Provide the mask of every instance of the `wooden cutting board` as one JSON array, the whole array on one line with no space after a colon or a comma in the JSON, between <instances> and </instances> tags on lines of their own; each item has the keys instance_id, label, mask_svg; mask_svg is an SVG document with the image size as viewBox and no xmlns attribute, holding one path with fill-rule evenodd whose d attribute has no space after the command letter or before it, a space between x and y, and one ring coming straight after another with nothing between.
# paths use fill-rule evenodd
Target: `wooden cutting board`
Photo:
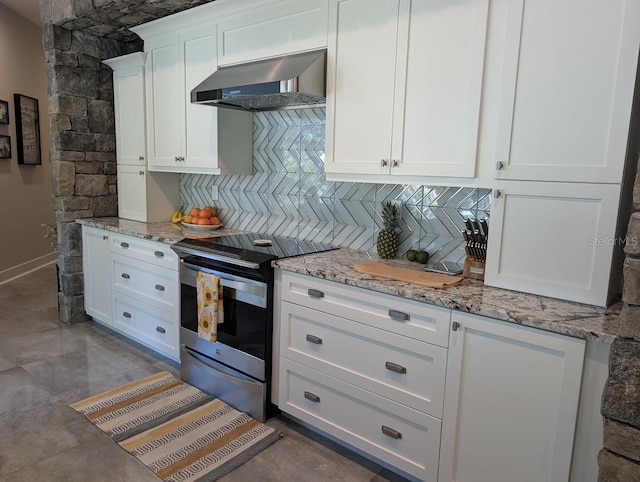
<instances>
[{"instance_id":1,"label":"wooden cutting board","mask_svg":"<svg viewBox=\"0 0 640 482\"><path fill-rule=\"evenodd\" d=\"M369 275L400 281L417 284L433 288L445 288L456 284L462 281L462 277L448 275L390 266L379 262L371 262L364 264L354 264L353 268L358 272Z\"/></svg>"}]
</instances>

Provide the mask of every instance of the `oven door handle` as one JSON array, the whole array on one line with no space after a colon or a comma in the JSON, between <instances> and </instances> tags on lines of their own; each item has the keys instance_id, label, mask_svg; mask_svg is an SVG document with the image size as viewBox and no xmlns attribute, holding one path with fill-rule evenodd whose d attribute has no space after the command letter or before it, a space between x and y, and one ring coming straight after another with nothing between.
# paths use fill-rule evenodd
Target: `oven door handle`
<instances>
[{"instance_id":1,"label":"oven door handle","mask_svg":"<svg viewBox=\"0 0 640 482\"><path fill-rule=\"evenodd\" d=\"M184 263L183 268L184 274L188 275L189 280L183 279L182 282L186 282L191 286L195 287L196 285L195 281L198 271L206 272L220 276L220 280L223 287L227 287L259 297L261 299L266 301L267 290L267 286L265 283L251 284L239 281L235 281L221 276L221 273L206 268Z\"/></svg>"},{"instance_id":2,"label":"oven door handle","mask_svg":"<svg viewBox=\"0 0 640 482\"><path fill-rule=\"evenodd\" d=\"M184 353L188 355L192 358L191 363L194 363L202 368L206 370L215 371L216 375L224 379L237 385L246 385L248 386L263 385L263 383L235 370L228 368L221 364L216 363L216 365L214 365L205 357L183 345Z\"/></svg>"}]
</instances>

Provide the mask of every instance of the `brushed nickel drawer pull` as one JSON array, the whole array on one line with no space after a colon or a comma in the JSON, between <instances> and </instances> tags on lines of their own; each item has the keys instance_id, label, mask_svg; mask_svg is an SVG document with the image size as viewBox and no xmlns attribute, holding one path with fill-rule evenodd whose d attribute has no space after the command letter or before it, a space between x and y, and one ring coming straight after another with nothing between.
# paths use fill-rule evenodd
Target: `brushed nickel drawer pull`
<instances>
[{"instance_id":1,"label":"brushed nickel drawer pull","mask_svg":"<svg viewBox=\"0 0 640 482\"><path fill-rule=\"evenodd\" d=\"M319 403L320 401L320 397L310 392L306 391L304 393L304 397L309 400L315 403Z\"/></svg>"},{"instance_id":2,"label":"brushed nickel drawer pull","mask_svg":"<svg viewBox=\"0 0 640 482\"><path fill-rule=\"evenodd\" d=\"M139 161L144 161L144 156L139 156Z\"/></svg>"},{"instance_id":3,"label":"brushed nickel drawer pull","mask_svg":"<svg viewBox=\"0 0 640 482\"><path fill-rule=\"evenodd\" d=\"M121 242L120 245L121 247L125 249L129 248L129 244L125 242Z\"/></svg>"},{"instance_id":4,"label":"brushed nickel drawer pull","mask_svg":"<svg viewBox=\"0 0 640 482\"><path fill-rule=\"evenodd\" d=\"M309 334L307 334L306 337L306 341L307 341L314 344L321 345L323 342L324 341L320 338L316 336Z\"/></svg>"},{"instance_id":5,"label":"brushed nickel drawer pull","mask_svg":"<svg viewBox=\"0 0 640 482\"><path fill-rule=\"evenodd\" d=\"M395 363L387 361L385 364L386 369L387 369L396 373L405 374L407 373L407 369L405 367Z\"/></svg>"},{"instance_id":6,"label":"brushed nickel drawer pull","mask_svg":"<svg viewBox=\"0 0 640 482\"><path fill-rule=\"evenodd\" d=\"M163 285L157 284L156 283L155 288L156 290L160 291L164 291L165 289L165 287Z\"/></svg>"},{"instance_id":7,"label":"brushed nickel drawer pull","mask_svg":"<svg viewBox=\"0 0 640 482\"><path fill-rule=\"evenodd\" d=\"M381 427L382 433L394 439L400 439L402 438L402 434L396 430L393 429L384 425Z\"/></svg>"},{"instance_id":8,"label":"brushed nickel drawer pull","mask_svg":"<svg viewBox=\"0 0 640 482\"><path fill-rule=\"evenodd\" d=\"M458 331L460 324L459 323L454 321L453 323L452 321L452 331Z\"/></svg>"},{"instance_id":9,"label":"brushed nickel drawer pull","mask_svg":"<svg viewBox=\"0 0 640 482\"><path fill-rule=\"evenodd\" d=\"M122 278L126 279L130 279L130 275L126 273L122 273L121 276Z\"/></svg>"},{"instance_id":10,"label":"brushed nickel drawer pull","mask_svg":"<svg viewBox=\"0 0 640 482\"><path fill-rule=\"evenodd\" d=\"M140 170L139 173L139 175L144 175L144 171L142 170Z\"/></svg>"},{"instance_id":11,"label":"brushed nickel drawer pull","mask_svg":"<svg viewBox=\"0 0 640 482\"><path fill-rule=\"evenodd\" d=\"M128 312L123 312L123 316L126 318L132 318L132 315Z\"/></svg>"},{"instance_id":12,"label":"brushed nickel drawer pull","mask_svg":"<svg viewBox=\"0 0 640 482\"><path fill-rule=\"evenodd\" d=\"M156 251L155 250L154 255L159 258L163 258L164 256L164 252L160 251Z\"/></svg>"},{"instance_id":13,"label":"brushed nickel drawer pull","mask_svg":"<svg viewBox=\"0 0 640 482\"><path fill-rule=\"evenodd\" d=\"M314 289L308 289L308 295L314 298L323 298L324 296L324 292Z\"/></svg>"},{"instance_id":14,"label":"brushed nickel drawer pull","mask_svg":"<svg viewBox=\"0 0 640 482\"><path fill-rule=\"evenodd\" d=\"M406 321L410 320L410 315L406 313L400 311L394 310L389 310L388 312L388 316L393 319L401 321Z\"/></svg>"},{"instance_id":15,"label":"brushed nickel drawer pull","mask_svg":"<svg viewBox=\"0 0 640 482\"><path fill-rule=\"evenodd\" d=\"M108 239L108 235L103 235L102 238L103 240L107 240Z\"/></svg>"},{"instance_id":16,"label":"brushed nickel drawer pull","mask_svg":"<svg viewBox=\"0 0 640 482\"><path fill-rule=\"evenodd\" d=\"M167 330L162 327L161 326L157 326L156 329L156 331L162 334L165 334Z\"/></svg>"}]
</instances>

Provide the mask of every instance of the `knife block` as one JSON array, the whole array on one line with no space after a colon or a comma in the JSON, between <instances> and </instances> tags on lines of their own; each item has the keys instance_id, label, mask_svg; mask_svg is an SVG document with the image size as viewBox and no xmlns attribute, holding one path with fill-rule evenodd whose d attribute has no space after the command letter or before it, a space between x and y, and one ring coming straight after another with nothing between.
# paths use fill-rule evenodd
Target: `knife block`
<instances>
[{"instance_id":1,"label":"knife block","mask_svg":"<svg viewBox=\"0 0 640 482\"><path fill-rule=\"evenodd\" d=\"M472 259L466 256L463 269L463 278L469 278L484 281L485 269L486 262L472 260Z\"/></svg>"}]
</instances>

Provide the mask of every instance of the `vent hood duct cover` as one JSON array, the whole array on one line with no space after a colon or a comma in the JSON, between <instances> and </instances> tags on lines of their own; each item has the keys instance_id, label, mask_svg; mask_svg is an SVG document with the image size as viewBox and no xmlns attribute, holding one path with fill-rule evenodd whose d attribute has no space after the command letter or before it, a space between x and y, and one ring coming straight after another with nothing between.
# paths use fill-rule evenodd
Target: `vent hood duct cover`
<instances>
[{"instance_id":1,"label":"vent hood duct cover","mask_svg":"<svg viewBox=\"0 0 640 482\"><path fill-rule=\"evenodd\" d=\"M308 106L316 106L325 104L326 65L326 49L313 51L247 63L221 67L191 91L191 102L225 108L252 110L272 110Z\"/></svg>"}]
</instances>

